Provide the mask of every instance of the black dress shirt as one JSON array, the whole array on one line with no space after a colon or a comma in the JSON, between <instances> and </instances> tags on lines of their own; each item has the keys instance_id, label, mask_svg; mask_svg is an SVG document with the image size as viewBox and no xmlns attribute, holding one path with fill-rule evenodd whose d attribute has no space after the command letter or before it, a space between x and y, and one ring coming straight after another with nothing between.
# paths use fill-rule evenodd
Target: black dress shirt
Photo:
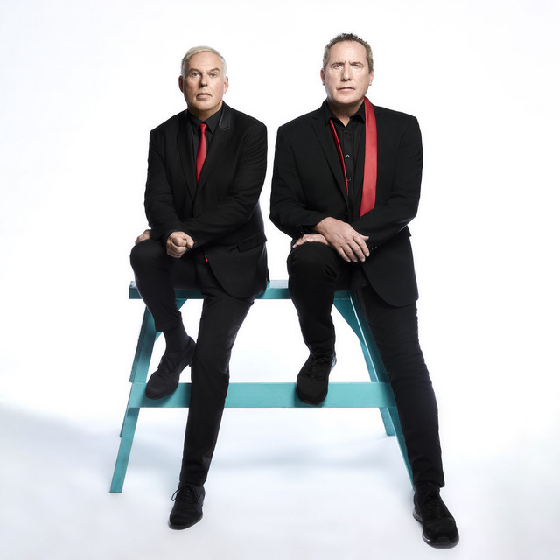
<instances>
[{"instance_id":1,"label":"black dress shirt","mask_svg":"<svg viewBox=\"0 0 560 560\"><path fill-rule=\"evenodd\" d=\"M334 115L325 101L325 116L327 121L332 120L339 139L341 149L344 159L346 171L346 177L348 189L349 217L351 221L356 220L359 216L364 173L365 153L366 127L365 106L363 102L356 114L351 116L349 121L346 126Z\"/></svg>"},{"instance_id":2,"label":"black dress shirt","mask_svg":"<svg viewBox=\"0 0 560 560\"><path fill-rule=\"evenodd\" d=\"M200 125L202 121L187 110L186 112L187 116L188 129L187 134L191 134L193 154L193 161L196 162L197 155L200 141ZM204 121L207 125L206 132L206 140L207 150L211 143L213 135L220 120L222 112L222 108L217 112Z\"/></svg>"}]
</instances>

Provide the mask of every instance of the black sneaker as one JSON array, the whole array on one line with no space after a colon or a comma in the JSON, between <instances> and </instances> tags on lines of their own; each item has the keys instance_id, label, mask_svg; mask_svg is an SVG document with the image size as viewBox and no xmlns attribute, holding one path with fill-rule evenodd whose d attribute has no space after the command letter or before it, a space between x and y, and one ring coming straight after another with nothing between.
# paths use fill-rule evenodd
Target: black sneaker
<instances>
[{"instance_id":1,"label":"black sneaker","mask_svg":"<svg viewBox=\"0 0 560 560\"><path fill-rule=\"evenodd\" d=\"M169 526L174 529L183 529L191 527L199 521L203 515L202 508L205 496L205 491L204 486L197 486L187 483L179 484L178 490L173 495L171 499L175 502L170 515Z\"/></svg>"},{"instance_id":2,"label":"black sneaker","mask_svg":"<svg viewBox=\"0 0 560 560\"><path fill-rule=\"evenodd\" d=\"M156 371L151 375L149 380L146 385L145 394L149 399L160 399L172 393L178 387L179 377L182 371L188 366L192 364L196 343L192 338L188 337L185 349L181 352L174 353L166 352L165 351Z\"/></svg>"},{"instance_id":3,"label":"black sneaker","mask_svg":"<svg viewBox=\"0 0 560 560\"><path fill-rule=\"evenodd\" d=\"M439 488L425 493L416 492L414 499L414 506L413 517L423 525L423 539L426 543L435 548L451 548L457 545L459 539L457 526L453 517L441 498L439 492Z\"/></svg>"},{"instance_id":4,"label":"black sneaker","mask_svg":"<svg viewBox=\"0 0 560 560\"><path fill-rule=\"evenodd\" d=\"M328 390L328 383L329 375L336 362L336 354L334 353L330 356L315 358L310 355L301 369L297 376L296 393L299 400L305 403L317 406L325 400Z\"/></svg>"}]
</instances>

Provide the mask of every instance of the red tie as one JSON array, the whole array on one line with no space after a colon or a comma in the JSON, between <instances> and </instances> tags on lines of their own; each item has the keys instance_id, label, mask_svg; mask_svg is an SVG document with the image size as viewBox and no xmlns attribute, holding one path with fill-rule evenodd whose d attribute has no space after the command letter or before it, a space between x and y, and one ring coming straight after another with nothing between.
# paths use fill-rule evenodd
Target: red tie
<instances>
[{"instance_id":1,"label":"red tie","mask_svg":"<svg viewBox=\"0 0 560 560\"><path fill-rule=\"evenodd\" d=\"M196 163L196 175L197 183L198 185L200 175L204 162L206 158L206 131L207 125L203 121L200 125L200 140L197 154Z\"/></svg>"}]
</instances>

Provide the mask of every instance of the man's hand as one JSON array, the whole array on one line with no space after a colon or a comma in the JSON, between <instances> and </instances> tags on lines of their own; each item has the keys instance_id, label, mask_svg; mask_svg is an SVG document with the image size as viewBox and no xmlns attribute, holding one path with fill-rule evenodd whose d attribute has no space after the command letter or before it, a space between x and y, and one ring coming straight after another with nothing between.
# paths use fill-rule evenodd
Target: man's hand
<instances>
[{"instance_id":1,"label":"man's hand","mask_svg":"<svg viewBox=\"0 0 560 560\"><path fill-rule=\"evenodd\" d=\"M295 248L302 245L307 242L319 242L324 244L329 245L324 236L321 234L315 233L317 234L305 234L296 241L292 247Z\"/></svg>"},{"instance_id":2,"label":"man's hand","mask_svg":"<svg viewBox=\"0 0 560 560\"><path fill-rule=\"evenodd\" d=\"M369 255L369 250L366 243L369 237L356 232L348 223L329 217L324 219L315 226L316 231L321 234L330 246L334 248L343 259L347 262L364 262Z\"/></svg>"},{"instance_id":3,"label":"man's hand","mask_svg":"<svg viewBox=\"0 0 560 560\"><path fill-rule=\"evenodd\" d=\"M194 244L193 239L187 234L183 232L174 232L167 237L166 246L166 251L169 256L176 258L180 258L184 255L187 250L192 248Z\"/></svg>"},{"instance_id":4,"label":"man's hand","mask_svg":"<svg viewBox=\"0 0 560 560\"><path fill-rule=\"evenodd\" d=\"M136 238L135 244L137 244L143 241L149 240L151 236L150 235L151 230L150 229L146 229L143 233Z\"/></svg>"}]
</instances>

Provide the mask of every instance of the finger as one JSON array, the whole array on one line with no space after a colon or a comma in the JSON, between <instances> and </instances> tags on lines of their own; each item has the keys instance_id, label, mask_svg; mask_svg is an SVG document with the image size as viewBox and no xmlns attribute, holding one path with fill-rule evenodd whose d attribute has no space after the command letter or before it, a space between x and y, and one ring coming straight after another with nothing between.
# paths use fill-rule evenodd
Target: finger
<instances>
[{"instance_id":1,"label":"finger","mask_svg":"<svg viewBox=\"0 0 560 560\"><path fill-rule=\"evenodd\" d=\"M352 249L353 253L360 261L360 262L364 262L366 259L367 255L363 250L361 246L357 243L353 242L349 244L351 249ZM367 248L366 246L366 250L367 252Z\"/></svg>"},{"instance_id":2,"label":"finger","mask_svg":"<svg viewBox=\"0 0 560 560\"><path fill-rule=\"evenodd\" d=\"M369 249L366 242L367 238L367 236L365 240L362 238L365 236L362 236L355 238L354 241L359 247L361 252L365 257L369 256Z\"/></svg>"},{"instance_id":3,"label":"finger","mask_svg":"<svg viewBox=\"0 0 560 560\"><path fill-rule=\"evenodd\" d=\"M338 250L339 255L347 262L352 262L351 258L350 258L342 247L339 247Z\"/></svg>"}]
</instances>

